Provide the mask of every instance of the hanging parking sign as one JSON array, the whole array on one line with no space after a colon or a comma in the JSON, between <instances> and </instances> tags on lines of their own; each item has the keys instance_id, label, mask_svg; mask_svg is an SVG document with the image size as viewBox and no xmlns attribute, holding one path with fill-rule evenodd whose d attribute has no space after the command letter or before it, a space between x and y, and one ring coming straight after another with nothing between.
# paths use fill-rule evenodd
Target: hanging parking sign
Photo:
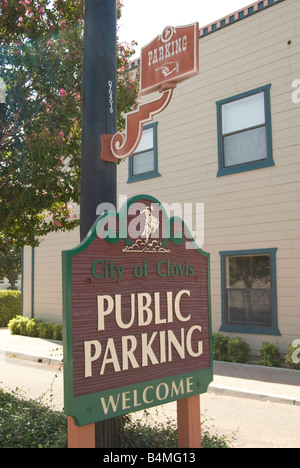
<instances>
[{"instance_id":1,"label":"hanging parking sign","mask_svg":"<svg viewBox=\"0 0 300 468\"><path fill-rule=\"evenodd\" d=\"M175 28L171 26L166 27L160 36L158 36L150 43L141 49L141 94L147 94L159 90L165 85L172 83L177 84L198 74L199 72L199 24L195 23L187 26L180 26Z\"/></svg>"}]
</instances>

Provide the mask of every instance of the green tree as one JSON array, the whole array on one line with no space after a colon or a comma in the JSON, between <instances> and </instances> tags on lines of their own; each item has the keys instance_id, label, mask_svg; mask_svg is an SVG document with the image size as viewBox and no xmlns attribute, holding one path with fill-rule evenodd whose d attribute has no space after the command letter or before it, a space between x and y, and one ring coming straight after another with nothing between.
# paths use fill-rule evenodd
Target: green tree
<instances>
[{"instance_id":1,"label":"green tree","mask_svg":"<svg viewBox=\"0 0 300 468\"><path fill-rule=\"evenodd\" d=\"M18 278L21 273L21 252L13 248L5 253L0 254L0 277L4 277L8 279L12 290L16 290L16 282Z\"/></svg>"},{"instance_id":2,"label":"green tree","mask_svg":"<svg viewBox=\"0 0 300 468\"><path fill-rule=\"evenodd\" d=\"M28 245L37 246L41 237L52 231L71 230L78 224L78 219L72 215L73 206L80 202L81 110L82 66L84 0L0 0L0 81L1 85L0 117L0 252L8 251L13 244L18 248ZM124 124L122 113L127 112L134 106L137 95L137 84L126 71L134 50L132 45L119 44L117 49L118 59L118 127L121 131ZM118 1L118 18L121 14L122 2Z\"/></svg>"}]
</instances>

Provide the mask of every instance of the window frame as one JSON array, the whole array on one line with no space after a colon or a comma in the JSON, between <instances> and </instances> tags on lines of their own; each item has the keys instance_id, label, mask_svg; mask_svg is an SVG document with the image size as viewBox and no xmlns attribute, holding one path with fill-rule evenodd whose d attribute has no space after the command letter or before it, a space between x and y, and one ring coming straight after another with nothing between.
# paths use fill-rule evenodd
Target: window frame
<instances>
[{"instance_id":1,"label":"window frame","mask_svg":"<svg viewBox=\"0 0 300 468\"><path fill-rule=\"evenodd\" d=\"M270 100L270 92L271 84L260 87L250 91L216 102L217 110L217 121L218 143L218 170L217 177L240 173L243 172L255 170L263 168L275 166L273 158L272 137L271 109ZM225 136L233 135L263 127L266 127L266 136L267 158L238 164L226 167L225 164L224 139ZM242 129L228 134L223 134L222 107L225 105L235 101L241 100L264 92L265 114L265 124Z\"/></svg>"},{"instance_id":2,"label":"window frame","mask_svg":"<svg viewBox=\"0 0 300 468\"><path fill-rule=\"evenodd\" d=\"M162 176L158 171L158 162L157 139L157 130L158 122L154 122L144 126L143 131L148 129L153 128L153 144L154 162L154 166L153 170L139 174L135 175L133 173L133 160L134 156L145 153L147 151L142 151L137 153L133 153L133 155L128 158L128 177L127 184L131 183L149 179L150 179Z\"/></svg>"},{"instance_id":3,"label":"window frame","mask_svg":"<svg viewBox=\"0 0 300 468\"><path fill-rule=\"evenodd\" d=\"M277 336L281 336L278 326L277 294L276 261L276 256L277 248L271 248L269 249L241 250L239 251L228 251L220 252L221 270L221 309L222 313L220 331L227 332L251 334L272 335ZM272 324L270 327L247 324L243 325L239 324L231 324L227 323L226 318L227 314L226 303L226 258L236 256L252 256L255 255L270 255L271 281L272 309Z\"/></svg>"}]
</instances>

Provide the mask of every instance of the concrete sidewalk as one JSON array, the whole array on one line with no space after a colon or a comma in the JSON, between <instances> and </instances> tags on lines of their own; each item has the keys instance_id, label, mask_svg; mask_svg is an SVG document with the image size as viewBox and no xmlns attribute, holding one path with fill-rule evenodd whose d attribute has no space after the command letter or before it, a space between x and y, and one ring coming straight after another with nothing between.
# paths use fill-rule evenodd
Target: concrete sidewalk
<instances>
[{"instance_id":1,"label":"concrete sidewalk","mask_svg":"<svg viewBox=\"0 0 300 468\"><path fill-rule=\"evenodd\" d=\"M278 369L252 365L248 365L219 362L214 362L214 380L209 387L209 392L213 393L269 401L300 406L300 371L296 371L282 368ZM18 358L30 360L50 365L61 365L63 357L63 347L62 342L43 339L11 335L7 327L0 329L0 355L11 356Z\"/></svg>"},{"instance_id":2,"label":"concrete sidewalk","mask_svg":"<svg viewBox=\"0 0 300 468\"><path fill-rule=\"evenodd\" d=\"M0 355L13 356L17 358L25 359L52 365L58 365L62 363L63 355L63 346L61 341L56 341L44 339L27 337L16 335L11 335L8 328L0 328Z\"/></svg>"}]
</instances>

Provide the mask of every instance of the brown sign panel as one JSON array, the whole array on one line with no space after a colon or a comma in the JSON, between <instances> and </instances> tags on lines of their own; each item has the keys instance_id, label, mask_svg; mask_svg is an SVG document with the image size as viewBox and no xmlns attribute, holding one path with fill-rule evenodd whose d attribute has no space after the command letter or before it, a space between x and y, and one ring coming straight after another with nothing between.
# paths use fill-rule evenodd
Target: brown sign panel
<instances>
[{"instance_id":1,"label":"brown sign panel","mask_svg":"<svg viewBox=\"0 0 300 468\"><path fill-rule=\"evenodd\" d=\"M65 406L69 414L85 424L95 421L198 394L206 391L212 377L209 277L209 255L197 249L186 249L186 227L180 219L169 220L154 197L133 198L120 215L112 214L100 219L85 242L72 251L64 252L63 258L64 272L64 307L66 350L66 376L65 384L67 395ZM79 410L82 401L84 408Z\"/></svg>"},{"instance_id":2,"label":"brown sign panel","mask_svg":"<svg viewBox=\"0 0 300 468\"><path fill-rule=\"evenodd\" d=\"M195 23L188 26L180 26L175 28L170 26L166 27L160 36L158 36L149 44L141 49L141 94L146 94L163 89L166 84L177 84L198 74L199 70L199 24Z\"/></svg>"}]
</instances>

